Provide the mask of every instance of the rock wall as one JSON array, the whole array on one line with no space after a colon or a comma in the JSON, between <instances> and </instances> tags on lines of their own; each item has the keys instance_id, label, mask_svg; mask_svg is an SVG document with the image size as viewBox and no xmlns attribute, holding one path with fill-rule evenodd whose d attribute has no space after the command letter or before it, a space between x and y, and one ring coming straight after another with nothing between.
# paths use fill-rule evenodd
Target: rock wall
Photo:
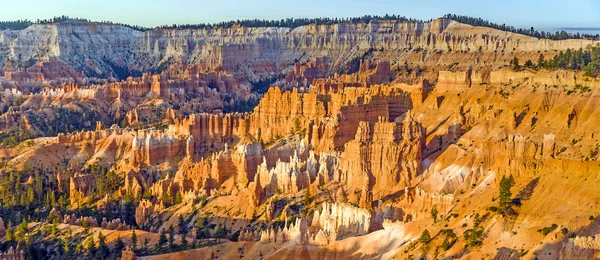
<instances>
[{"instance_id":1,"label":"rock wall","mask_svg":"<svg viewBox=\"0 0 600 260\"><path fill-rule=\"evenodd\" d=\"M409 111L402 123L390 122L384 117L380 117L377 123L360 122L355 139L347 143L340 159L340 173L333 178L343 183L348 187L360 190L365 186L372 192L374 199L379 199L398 185L408 186L411 180L419 174L425 141L425 133L423 128L412 116Z\"/></svg>"},{"instance_id":2,"label":"rock wall","mask_svg":"<svg viewBox=\"0 0 600 260\"><path fill-rule=\"evenodd\" d=\"M563 41L543 40L481 27L473 27L445 19L437 19L430 22L406 22L374 19L367 23L342 23L327 25L309 25L292 28L251 28L234 26L230 28L210 27L199 29L157 29L142 32L120 25L71 21L48 24L35 24L19 31L1 31L0 52L4 60L26 61L35 58L47 60L51 57L59 57L77 71L83 70L87 73L109 73L116 67L125 67L137 71L145 71L173 61L197 64L204 68L221 68L228 71L243 68L250 77L257 79L279 71L296 59L322 56L328 54L335 58L334 64L341 65L352 59L354 53L351 47L358 46L359 50L384 49L383 54L388 56L409 50L446 51L455 51L460 60L485 57L486 53L497 51L503 55L505 59L485 58L481 62L495 65L513 56L513 52L553 51L585 47L594 42L585 40L567 40Z\"/></svg>"}]
</instances>

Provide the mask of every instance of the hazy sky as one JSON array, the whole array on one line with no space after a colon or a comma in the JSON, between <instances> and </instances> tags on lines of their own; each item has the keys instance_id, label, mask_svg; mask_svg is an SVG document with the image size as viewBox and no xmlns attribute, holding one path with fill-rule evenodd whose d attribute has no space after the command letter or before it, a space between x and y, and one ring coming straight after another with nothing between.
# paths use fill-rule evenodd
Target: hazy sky
<instances>
[{"instance_id":1,"label":"hazy sky","mask_svg":"<svg viewBox=\"0 0 600 260\"><path fill-rule=\"evenodd\" d=\"M562 1L552 0L453 0L435 1L413 0L409 1L397 0L197 0L79 0L2 0L2 8L0 8L0 20L31 19L29 20L43 19L63 15L86 18L94 21L107 20L150 27L164 24L183 23L196 23L253 18L266 19L278 19L290 17L351 17L369 14L396 14L421 19L437 18L447 13L460 14L484 18L497 23L504 23L518 27L527 28L533 26L539 29L563 27L600 27L600 0L566 0Z\"/></svg>"}]
</instances>

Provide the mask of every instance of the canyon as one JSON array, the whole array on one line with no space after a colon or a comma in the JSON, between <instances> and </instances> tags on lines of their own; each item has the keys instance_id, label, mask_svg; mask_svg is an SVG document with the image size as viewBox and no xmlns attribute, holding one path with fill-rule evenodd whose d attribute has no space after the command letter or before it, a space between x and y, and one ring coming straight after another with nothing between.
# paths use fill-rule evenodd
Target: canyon
<instances>
[{"instance_id":1,"label":"canyon","mask_svg":"<svg viewBox=\"0 0 600 260\"><path fill-rule=\"evenodd\" d=\"M249 27L245 26L139 30L123 25L75 20L33 24L22 30L0 30L0 118L0 258L23 259L31 252L44 252L48 258L77 257L82 258L121 257L125 259L277 259L456 259L592 259L600 255L599 158L600 145L598 103L600 80L581 71L510 64L514 58L523 61L550 60L572 50L588 50L600 43L591 39L550 40L465 24L444 17L425 22L374 18L367 22L345 22L288 27Z\"/></svg>"}]
</instances>

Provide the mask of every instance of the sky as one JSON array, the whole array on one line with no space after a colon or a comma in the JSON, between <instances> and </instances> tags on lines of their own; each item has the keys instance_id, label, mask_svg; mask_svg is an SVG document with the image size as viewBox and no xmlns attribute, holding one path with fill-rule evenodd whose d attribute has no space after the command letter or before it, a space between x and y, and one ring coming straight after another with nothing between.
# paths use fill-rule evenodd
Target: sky
<instances>
[{"instance_id":1,"label":"sky","mask_svg":"<svg viewBox=\"0 0 600 260\"><path fill-rule=\"evenodd\" d=\"M224 0L54 0L0 0L2 4L0 11L0 20L8 20L27 19L32 20L49 18L62 15L85 18L95 21L105 20L149 27L167 24L208 23L241 19L279 19L291 17L355 17L369 14L374 15L395 14L425 20L436 18L449 13L480 17L499 24L505 23L520 28L552 29L567 27L587 27L600 28L600 0L482 0L413 0L409 1L399 0Z\"/></svg>"}]
</instances>

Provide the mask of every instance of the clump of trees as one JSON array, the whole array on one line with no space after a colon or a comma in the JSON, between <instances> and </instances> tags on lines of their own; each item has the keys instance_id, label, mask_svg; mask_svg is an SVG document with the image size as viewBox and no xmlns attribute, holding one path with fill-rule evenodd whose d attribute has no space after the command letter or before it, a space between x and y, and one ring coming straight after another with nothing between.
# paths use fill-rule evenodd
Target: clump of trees
<instances>
[{"instance_id":1,"label":"clump of trees","mask_svg":"<svg viewBox=\"0 0 600 260\"><path fill-rule=\"evenodd\" d=\"M568 49L565 51L561 51L551 59L546 60L544 54L540 54L536 65L530 59L525 62L524 67L531 68L563 69L570 70L577 70L584 71L586 76L597 77L600 73L600 45L596 46L593 46L587 49L582 49L576 50ZM513 70L517 71L521 70L523 66L519 64L519 60L516 56L508 63Z\"/></svg>"},{"instance_id":2,"label":"clump of trees","mask_svg":"<svg viewBox=\"0 0 600 260\"><path fill-rule=\"evenodd\" d=\"M600 46L595 46L588 49L582 49L576 50L568 49L565 51L560 51L552 60L545 60L543 55L541 53L537 65L540 68L568 69L575 70L581 70L585 72L586 76L597 77L600 73Z\"/></svg>"},{"instance_id":3,"label":"clump of trees","mask_svg":"<svg viewBox=\"0 0 600 260\"><path fill-rule=\"evenodd\" d=\"M482 242L482 238L484 233L484 229L481 225L482 219L478 213L475 213L473 217L473 228L469 229L466 230L463 234L463 239L464 237L466 243L469 247L473 247L480 246Z\"/></svg>"}]
</instances>

